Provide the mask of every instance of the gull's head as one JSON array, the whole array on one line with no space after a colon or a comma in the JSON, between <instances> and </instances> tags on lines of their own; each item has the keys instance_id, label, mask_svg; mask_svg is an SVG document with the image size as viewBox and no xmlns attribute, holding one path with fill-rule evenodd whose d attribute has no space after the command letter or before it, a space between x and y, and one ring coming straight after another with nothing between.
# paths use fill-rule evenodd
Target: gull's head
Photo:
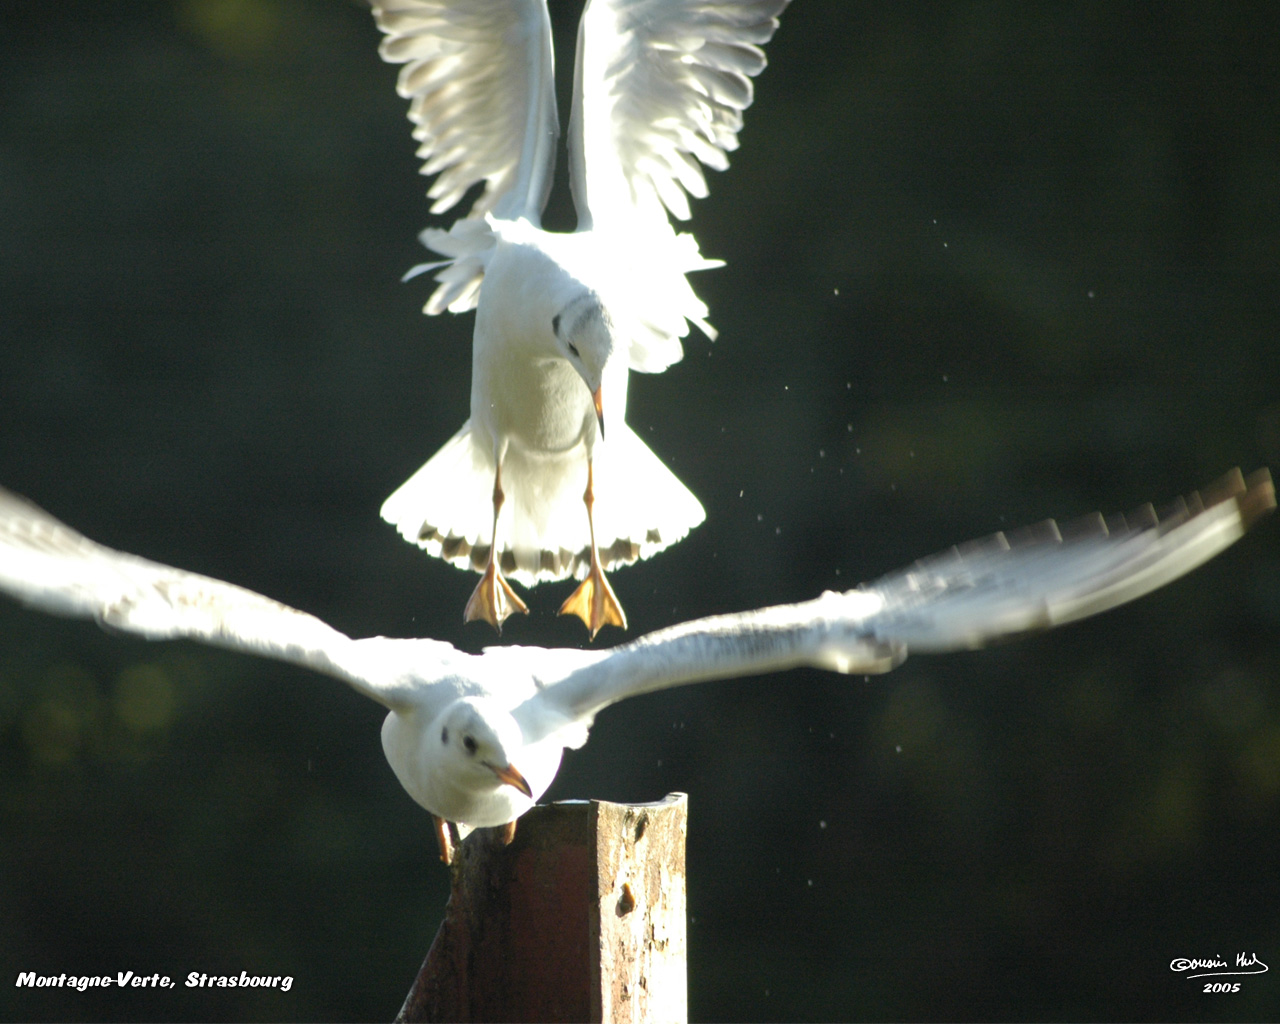
<instances>
[{"instance_id":1,"label":"gull's head","mask_svg":"<svg viewBox=\"0 0 1280 1024\"><path fill-rule=\"evenodd\" d=\"M462 698L450 705L435 721L434 735L428 736L428 742L437 748L436 766L451 778L455 785L475 793L492 792L508 786L529 798L533 797L530 785L512 762L513 756L517 758L523 742L519 727L509 713L480 698Z\"/></svg>"},{"instance_id":2,"label":"gull's head","mask_svg":"<svg viewBox=\"0 0 1280 1024\"><path fill-rule=\"evenodd\" d=\"M594 292L586 291L578 293L552 315L551 327L559 353L574 367L592 395L598 422L603 430L603 395L605 378L614 360L622 356L625 365L626 347L622 344L609 311Z\"/></svg>"}]
</instances>

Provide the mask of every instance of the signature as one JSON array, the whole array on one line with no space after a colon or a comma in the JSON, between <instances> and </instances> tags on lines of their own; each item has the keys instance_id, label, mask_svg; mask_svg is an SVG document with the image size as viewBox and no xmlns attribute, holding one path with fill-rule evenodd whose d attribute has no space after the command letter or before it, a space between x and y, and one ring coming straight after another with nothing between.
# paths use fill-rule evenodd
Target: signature
<instances>
[{"instance_id":1,"label":"signature","mask_svg":"<svg viewBox=\"0 0 1280 1024\"><path fill-rule=\"evenodd\" d=\"M1259 959L1256 954L1242 952L1236 955L1234 964L1217 956L1210 958L1176 958L1170 962L1170 969L1175 972L1196 972L1187 974L1187 978L1206 977L1224 975L1241 975L1260 974L1269 970L1268 966Z\"/></svg>"}]
</instances>

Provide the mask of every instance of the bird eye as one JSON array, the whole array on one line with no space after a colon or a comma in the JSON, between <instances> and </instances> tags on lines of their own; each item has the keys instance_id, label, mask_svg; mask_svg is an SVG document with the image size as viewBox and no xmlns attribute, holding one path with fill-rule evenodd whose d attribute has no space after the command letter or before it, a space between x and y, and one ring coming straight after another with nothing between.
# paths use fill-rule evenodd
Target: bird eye
<instances>
[{"instance_id":1,"label":"bird eye","mask_svg":"<svg viewBox=\"0 0 1280 1024\"><path fill-rule=\"evenodd\" d=\"M472 736L468 735L464 737L463 744L469 754L475 754L478 746L477 741Z\"/></svg>"},{"instance_id":2,"label":"bird eye","mask_svg":"<svg viewBox=\"0 0 1280 1024\"><path fill-rule=\"evenodd\" d=\"M578 349L572 342L567 343L567 347L573 356L580 358L580 354Z\"/></svg>"},{"instance_id":3,"label":"bird eye","mask_svg":"<svg viewBox=\"0 0 1280 1024\"><path fill-rule=\"evenodd\" d=\"M449 736L447 727L443 727L441 735L441 742L447 745L449 741Z\"/></svg>"},{"instance_id":4,"label":"bird eye","mask_svg":"<svg viewBox=\"0 0 1280 1024\"><path fill-rule=\"evenodd\" d=\"M560 314L555 314L552 319L552 327L554 333L558 334L561 320Z\"/></svg>"}]
</instances>

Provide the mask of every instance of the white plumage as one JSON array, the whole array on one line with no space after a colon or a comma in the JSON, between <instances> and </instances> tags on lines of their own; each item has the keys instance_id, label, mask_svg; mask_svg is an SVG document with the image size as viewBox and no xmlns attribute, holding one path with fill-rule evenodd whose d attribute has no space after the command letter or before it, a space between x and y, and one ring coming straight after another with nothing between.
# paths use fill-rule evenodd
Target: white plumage
<instances>
[{"instance_id":1,"label":"white plumage","mask_svg":"<svg viewBox=\"0 0 1280 1024\"><path fill-rule=\"evenodd\" d=\"M843 594L826 593L813 601L703 619L667 628L613 649L594 651L524 647L491 648L476 657L433 639L351 639L311 616L244 589L97 545L19 496L0 490L0 589L27 605L55 614L82 617L153 639L186 638L290 662L336 677L388 708L381 739L389 764L409 795L440 820L484 827L512 823L546 791L557 772L563 750L585 744L595 715L618 700L670 687L809 665L844 673L879 673L894 668L912 651L934 653L982 646L992 640L1064 624L1117 606L1174 580L1228 547L1276 503L1270 476L1264 469L1245 482L1237 470L1199 496L1193 494L1157 517L1149 506L1129 519L1092 517L1059 530L1052 523L956 548Z\"/></svg>"},{"instance_id":2,"label":"white plumage","mask_svg":"<svg viewBox=\"0 0 1280 1024\"><path fill-rule=\"evenodd\" d=\"M573 575L585 581L562 609L582 616L593 636L605 621L625 626L625 618L602 569L646 557L683 537L705 517L699 502L624 423L628 371L659 372L679 360L690 325L714 335L686 274L720 264L702 256L692 235L674 232L667 215L688 219L688 197L707 194L702 165L723 169L752 98L751 78L765 67L763 51L788 0L588 0L580 21L569 139L570 180L579 222L575 233L548 233L539 224L552 182L558 128L550 22L544 0L373 0L385 60L404 64L398 86L409 105L436 213L449 210L480 186L469 213L447 230L424 230L422 241L445 258L410 272L435 271L438 284L424 312L476 310L470 418L450 441L383 504L382 515L410 541L460 567L485 571L466 614L495 624L525 607L502 579L504 573L527 585Z\"/></svg>"}]
</instances>

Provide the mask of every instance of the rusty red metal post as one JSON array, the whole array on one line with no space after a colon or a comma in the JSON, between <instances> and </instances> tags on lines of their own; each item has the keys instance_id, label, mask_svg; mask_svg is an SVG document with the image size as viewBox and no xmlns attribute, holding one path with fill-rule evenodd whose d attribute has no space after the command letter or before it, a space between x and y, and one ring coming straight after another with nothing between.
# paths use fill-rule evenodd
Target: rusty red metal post
<instances>
[{"instance_id":1,"label":"rusty red metal post","mask_svg":"<svg viewBox=\"0 0 1280 1024\"><path fill-rule=\"evenodd\" d=\"M687 796L674 793L657 803L624 805L605 802L569 802L537 806L520 819L514 843L503 847L492 829L476 830L457 850L446 916L396 1021L519 1021L682 1022L687 1019L685 854L687 827Z\"/></svg>"}]
</instances>

